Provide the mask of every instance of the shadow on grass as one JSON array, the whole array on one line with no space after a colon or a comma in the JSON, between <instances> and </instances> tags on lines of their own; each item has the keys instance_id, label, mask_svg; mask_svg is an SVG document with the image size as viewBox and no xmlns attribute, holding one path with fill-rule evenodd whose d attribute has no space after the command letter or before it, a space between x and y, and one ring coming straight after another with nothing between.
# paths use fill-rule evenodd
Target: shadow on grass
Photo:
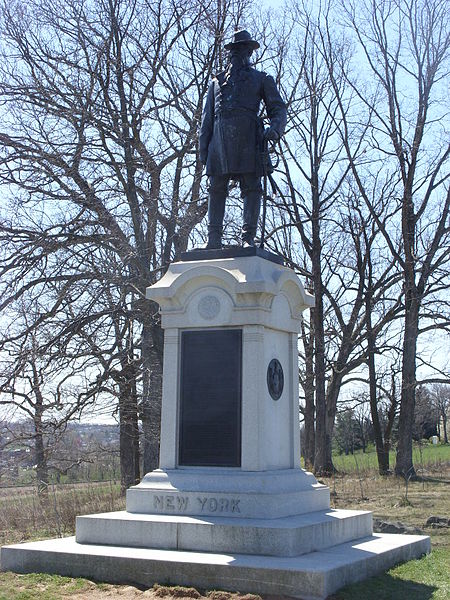
<instances>
[{"instance_id":1,"label":"shadow on grass","mask_svg":"<svg viewBox=\"0 0 450 600\"><path fill-rule=\"evenodd\" d=\"M428 585L421 583L401 579L386 573L362 582L348 586L328 597L327 600L360 600L363 598L373 600L431 600L435 591L438 591L437 587Z\"/></svg>"},{"instance_id":2,"label":"shadow on grass","mask_svg":"<svg viewBox=\"0 0 450 600\"><path fill-rule=\"evenodd\" d=\"M421 476L419 475L416 480L420 482L431 483L446 484L450 483L450 479L447 478L426 476Z\"/></svg>"}]
</instances>

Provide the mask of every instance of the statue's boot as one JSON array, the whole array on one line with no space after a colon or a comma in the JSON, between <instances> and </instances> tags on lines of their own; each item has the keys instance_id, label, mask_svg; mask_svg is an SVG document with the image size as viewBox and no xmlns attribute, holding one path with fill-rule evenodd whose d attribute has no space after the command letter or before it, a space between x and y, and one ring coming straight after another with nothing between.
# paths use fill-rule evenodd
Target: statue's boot
<instances>
[{"instance_id":1,"label":"statue's boot","mask_svg":"<svg viewBox=\"0 0 450 600\"><path fill-rule=\"evenodd\" d=\"M213 229L208 226L208 240L206 246L205 244L205 249L222 249L222 230Z\"/></svg>"},{"instance_id":2,"label":"statue's boot","mask_svg":"<svg viewBox=\"0 0 450 600\"><path fill-rule=\"evenodd\" d=\"M255 242L256 229L252 232L253 231L248 231L242 234L241 239L243 249L244 248L253 247L256 245Z\"/></svg>"},{"instance_id":3,"label":"statue's boot","mask_svg":"<svg viewBox=\"0 0 450 600\"><path fill-rule=\"evenodd\" d=\"M250 247L255 246L255 237L256 233L261 201L261 187L260 180L258 177L253 188L245 191L247 193L243 194L243 224L241 236L242 244L243 247Z\"/></svg>"}]
</instances>

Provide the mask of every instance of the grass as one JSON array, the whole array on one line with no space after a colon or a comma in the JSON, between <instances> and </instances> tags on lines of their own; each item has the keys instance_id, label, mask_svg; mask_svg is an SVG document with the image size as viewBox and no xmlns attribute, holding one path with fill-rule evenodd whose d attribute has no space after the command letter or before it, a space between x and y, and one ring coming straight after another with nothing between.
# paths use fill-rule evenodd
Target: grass
<instances>
[{"instance_id":1,"label":"grass","mask_svg":"<svg viewBox=\"0 0 450 600\"><path fill-rule=\"evenodd\" d=\"M435 529L425 528L426 520L431 516L443 516L450 517L450 464L435 471L429 470L422 480L406 482L401 478L379 476L375 470L365 473L338 474L334 477L325 478L321 481L329 486L331 494L331 507L336 508L352 508L372 511L374 517L386 521L399 521L404 524L417 528L432 536L432 543L434 548L445 547L450 551L450 528Z\"/></svg>"},{"instance_id":2,"label":"grass","mask_svg":"<svg viewBox=\"0 0 450 600\"><path fill-rule=\"evenodd\" d=\"M336 508L350 508L371 510L375 519L398 522L422 530L423 534L431 536L432 552L429 556L400 565L383 574L360 583L349 586L332 596L332 600L360 600L364 598L372 600L438 600L448 600L450 596L450 528L440 528L434 529L424 526L431 515L450 516L450 463L442 463L436 471L428 463L426 476L420 481L409 482L407 487L401 478L379 476L375 470L352 472L346 475L341 472L334 477L322 480L330 487L332 506Z\"/></svg>"},{"instance_id":3,"label":"grass","mask_svg":"<svg viewBox=\"0 0 450 600\"><path fill-rule=\"evenodd\" d=\"M37 574L19 575L11 573L0 573L0 600L56 600L66 596L71 596L81 594L87 595L97 586L88 580L63 577L57 575Z\"/></svg>"},{"instance_id":4,"label":"grass","mask_svg":"<svg viewBox=\"0 0 450 600\"><path fill-rule=\"evenodd\" d=\"M190 600L194 599L203 600L262 600L261 596L253 594L243 594L215 590L200 592L193 587L173 586L161 586L156 584L148 590L142 591L132 586L116 586L105 584L97 584L88 580L42 574L16 575L6 572L0 580L0 600L59 600L63 598L72 598L72 600L106 600L112 598L119 598L126 600L140 598L147 600L155 600L159 599L172 600L177 599Z\"/></svg>"},{"instance_id":5,"label":"grass","mask_svg":"<svg viewBox=\"0 0 450 600\"><path fill-rule=\"evenodd\" d=\"M422 470L429 468L435 469L439 468L443 465L450 463L450 444L442 444L435 446L426 442L421 444L415 443L413 450L413 461L417 472L420 476ZM360 450L348 455L333 453L333 462L337 470L347 473L358 471L366 472L378 469L377 456L374 448L372 444L367 449L365 453ZM390 451L390 466L392 470L395 465L395 451Z\"/></svg>"},{"instance_id":6,"label":"grass","mask_svg":"<svg viewBox=\"0 0 450 600\"><path fill-rule=\"evenodd\" d=\"M410 600L448 600L450 596L450 550L439 549L434 551L429 555L419 560L414 560L396 567L381 575L343 589L329 599L332 600L360 600L364 598L372 600L400 600L406 598Z\"/></svg>"},{"instance_id":7,"label":"grass","mask_svg":"<svg viewBox=\"0 0 450 600\"><path fill-rule=\"evenodd\" d=\"M109 483L86 484L54 486L49 489L48 497L44 500L39 499L33 487L0 489L0 545L10 544L47 538L68 536L74 534L75 520L76 515L123 510L126 502L120 494L120 486Z\"/></svg>"}]
</instances>

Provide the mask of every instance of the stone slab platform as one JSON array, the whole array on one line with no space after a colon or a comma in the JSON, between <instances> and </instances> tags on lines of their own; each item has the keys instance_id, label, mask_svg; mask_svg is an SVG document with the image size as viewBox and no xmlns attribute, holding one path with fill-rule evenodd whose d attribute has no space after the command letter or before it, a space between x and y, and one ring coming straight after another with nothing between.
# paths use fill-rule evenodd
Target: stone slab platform
<instances>
[{"instance_id":1,"label":"stone slab platform","mask_svg":"<svg viewBox=\"0 0 450 600\"><path fill-rule=\"evenodd\" d=\"M240 246L229 246L219 249L206 249L200 248L181 253L180 258L181 261L201 261L219 259L245 257L258 256L270 261L283 265L284 263L284 257L281 256L270 251L265 250L257 246L244 248Z\"/></svg>"},{"instance_id":2,"label":"stone slab platform","mask_svg":"<svg viewBox=\"0 0 450 600\"><path fill-rule=\"evenodd\" d=\"M80 543L116 545L147 548L188 551L279 556L296 556L319 550L372 534L372 513L368 511L344 510L329 509L296 516L273 519L241 519L225 517L210 517L196 518L187 516L134 514L124 511L76 517L76 540Z\"/></svg>"},{"instance_id":3,"label":"stone slab platform","mask_svg":"<svg viewBox=\"0 0 450 600\"><path fill-rule=\"evenodd\" d=\"M72 538L59 539L6 546L1 549L0 570L23 573L36 572L56 573L64 576L81 577L114 583L133 583L151 587L154 583L193 586L202 589L217 589L264 594L286 595L307 600L324 600L327 596L345 585L365 579L389 568L398 563L422 556L430 551L430 539L426 536L413 536L389 534L378 534L335 546L328 549L296 557L274 557L233 554L218 554L79 544Z\"/></svg>"}]
</instances>

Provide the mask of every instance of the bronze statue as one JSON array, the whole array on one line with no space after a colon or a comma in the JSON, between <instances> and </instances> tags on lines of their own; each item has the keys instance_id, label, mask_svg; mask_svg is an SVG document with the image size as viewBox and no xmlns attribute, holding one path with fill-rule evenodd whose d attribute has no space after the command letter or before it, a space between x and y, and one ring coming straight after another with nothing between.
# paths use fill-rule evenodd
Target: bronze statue
<instances>
[{"instance_id":1,"label":"bronze statue","mask_svg":"<svg viewBox=\"0 0 450 600\"><path fill-rule=\"evenodd\" d=\"M259 45L246 30L234 32L234 40L224 46L229 52L229 64L226 70L214 77L210 85L202 117L199 139L200 157L209 177L208 238L207 249L222 248L223 221L229 180L239 181L243 207L242 246L255 246L255 238L262 195L261 178L264 172L263 155L263 144L265 140L277 141L283 133L286 123L286 106L279 93L272 77L251 67L250 56ZM265 105L270 124L265 130L259 112L261 99Z\"/></svg>"}]
</instances>

